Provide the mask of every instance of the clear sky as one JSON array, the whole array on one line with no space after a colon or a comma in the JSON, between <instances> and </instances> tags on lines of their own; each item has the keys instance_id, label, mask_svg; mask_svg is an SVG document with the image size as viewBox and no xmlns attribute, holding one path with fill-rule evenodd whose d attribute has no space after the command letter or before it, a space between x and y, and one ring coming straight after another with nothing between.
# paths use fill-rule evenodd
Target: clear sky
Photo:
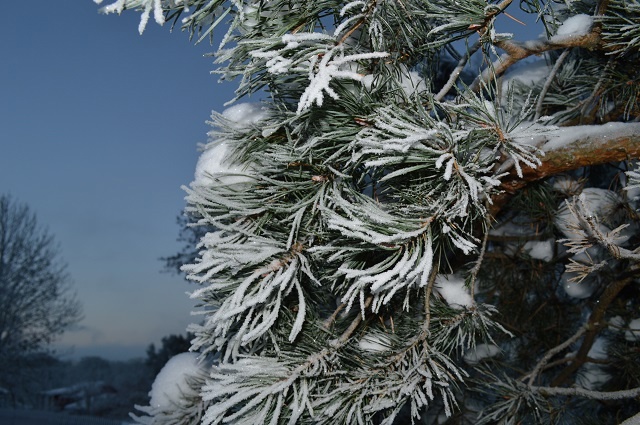
<instances>
[{"instance_id":1,"label":"clear sky","mask_svg":"<svg viewBox=\"0 0 640 425\"><path fill-rule=\"evenodd\" d=\"M3 1L3 22L0 33L0 193L9 193L17 200L28 203L59 242L84 309L85 320L58 342L58 351L68 358L94 354L113 359L144 356L146 347L166 335L185 332L193 305L185 293L192 288L179 276L162 273L159 257L175 254L182 246L175 241L179 230L174 220L184 207L182 185L191 182L197 158L197 144L205 141L210 110L223 110L223 103L232 98L233 83L220 84L209 71L213 69L212 59L202 55L213 50L206 42L195 47L179 29L170 34L168 25L160 27L151 19L143 36L137 33L139 13L131 11L120 16L98 14L98 7L90 0Z\"/></svg>"},{"instance_id":2,"label":"clear sky","mask_svg":"<svg viewBox=\"0 0 640 425\"><path fill-rule=\"evenodd\" d=\"M7 193L30 206L60 245L86 316L77 328L65 334L56 347L65 358L96 354L113 360L144 356L147 345L169 334L185 333L193 304L185 293L193 288L180 277L162 272L160 257L176 253L182 247L176 240L179 229L174 220L184 206L182 185L191 182L198 154L196 145L205 141L210 110L223 110L222 104L232 97L233 84L217 84L217 77L210 74L213 60L202 55L213 50L206 42L195 47L177 28L172 34L168 25L161 28L151 20L143 37L137 33L139 14L131 11L120 16L98 14L98 7L90 0L34 0L3 2L3 21L0 33L0 193Z\"/></svg>"}]
</instances>

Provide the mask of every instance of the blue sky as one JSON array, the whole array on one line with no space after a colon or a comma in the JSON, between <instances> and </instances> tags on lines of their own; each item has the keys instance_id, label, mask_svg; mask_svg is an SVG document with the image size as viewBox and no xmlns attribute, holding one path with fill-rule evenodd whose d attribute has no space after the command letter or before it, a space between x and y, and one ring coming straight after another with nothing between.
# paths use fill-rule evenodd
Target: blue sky
<instances>
[{"instance_id":1,"label":"blue sky","mask_svg":"<svg viewBox=\"0 0 640 425\"><path fill-rule=\"evenodd\" d=\"M143 37L137 33L139 14L132 11L119 16L98 14L98 7L90 0L29 0L3 2L4 23L0 27L0 160L0 191L28 204L59 242L86 316L76 329L66 333L56 346L64 358L95 355L116 359L144 356L147 345L168 334L183 333L191 318L192 303L184 293L193 288L179 276L161 273L162 263L157 259L178 252L176 217L184 206L184 193L179 186L191 182L198 154L196 145L205 141L210 110L223 110L222 104L232 97L233 84L218 84L215 76L210 75L213 60L202 55L214 49L206 43L194 47L186 34L150 22Z\"/></svg>"},{"instance_id":2,"label":"blue sky","mask_svg":"<svg viewBox=\"0 0 640 425\"><path fill-rule=\"evenodd\" d=\"M65 334L56 347L66 358L95 355L116 359L144 356L147 345L168 334L183 333L191 318L192 303L184 293L192 288L179 277L161 272L160 258L178 252L176 217L184 206L182 185L191 182L197 158L197 144L205 141L210 110L223 110L223 103L232 98L233 83L220 84L210 73L214 64L202 55L213 50L206 42L195 47L185 34L150 22L143 37L137 33L139 13L131 11L119 17L98 14L98 7L90 0L32 0L28 2L11 1L3 3L4 21L0 29L0 166L0 191L29 204L60 244L86 315L79 327ZM521 32L524 28L506 18L502 30Z\"/></svg>"}]
</instances>

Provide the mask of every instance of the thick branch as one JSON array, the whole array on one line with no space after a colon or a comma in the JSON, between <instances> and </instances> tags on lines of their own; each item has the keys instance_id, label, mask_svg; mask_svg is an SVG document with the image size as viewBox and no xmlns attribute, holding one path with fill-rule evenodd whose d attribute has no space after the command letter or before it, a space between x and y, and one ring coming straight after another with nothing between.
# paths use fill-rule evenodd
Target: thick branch
<instances>
[{"instance_id":1,"label":"thick branch","mask_svg":"<svg viewBox=\"0 0 640 425\"><path fill-rule=\"evenodd\" d=\"M568 37L555 42L544 40L532 40L524 42L519 42L511 40L502 40L495 43L495 46L505 51L493 64L485 69L482 73L471 85L469 89L474 92L479 90L482 86L482 83L487 83L493 78L500 76L510 67L521 60L533 55L538 55L547 51L577 47L592 49L598 48L602 42L598 31L593 31L588 34L576 37Z\"/></svg>"},{"instance_id":2,"label":"thick branch","mask_svg":"<svg viewBox=\"0 0 640 425\"><path fill-rule=\"evenodd\" d=\"M637 414L627 419L619 425L636 425L640 424L640 413L637 413Z\"/></svg>"},{"instance_id":3,"label":"thick branch","mask_svg":"<svg viewBox=\"0 0 640 425\"><path fill-rule=\"evenodd\" d=\"M486 68L470 87L471 90L476 91L480 90L483 82L486 83L492 79L501 75L511 66L521 60L533 55L538 55L547 51L577 47L586 48L591 50L607 48L603 45L602 39L600 35L602 31L601 22L595 22L589 33L585 35L560 38L549 40L530 40L525 42L521 42L510 40L501 40L496 42L495 46L506 52L501 57L490 66ZM596 11L598 16L604 15L608 6L609 0L600 0ZM507 3L501 8L503 9L509 4Z\"/></svg>"},{"instance_id":4,"label":"thick branch","mask_svg":"<svg viewBox=\"0 0 640 425\"><path fill-rule=\"evenodd\" d=\"M640 396L640 388L635 388L626 390L607 392L593 391L578 387L568 388L546 387L529 387L534 391L538 392L545 396L575 396L598 400L616 400L634 398Z\"/></svg>"},{"instance_id":5,"label":"thick branch","mask_svg":"<svg viewBox=\"0 0 640 425\"><path fill-rule=\"evenodd\" d=\"M623 288L632 281L631 277L610 283L598 300L595 308L589 319L587 326L587 331L573 362L569 365L551 382L551 386L557 386L561 385L587 361L588 354L600 331L606 324L604 320L604 316L609 306L616 298Z\"/></svg>"},{"instance_id":6,"label":"thick branch","mask_svg":"<svg viewBox=\"0 0 640 425\"><path fill-rule=\"evenodd\" d=\"M579 168L611 162L616 162L629 159L640 158L640 124L627 124L629 130L619 134L599 131L604 126L593 126L594 130L593 135L578 139L557 149L545 150L545 155L542 159L542 164L536 168L523 168L523 178L519 178L513 170L504 180L500 188L505 192L494 197L490 210L494 218L512 195L532 182ZM570 131L568 127L566 131Z\"/></svg>"}]
</instances>

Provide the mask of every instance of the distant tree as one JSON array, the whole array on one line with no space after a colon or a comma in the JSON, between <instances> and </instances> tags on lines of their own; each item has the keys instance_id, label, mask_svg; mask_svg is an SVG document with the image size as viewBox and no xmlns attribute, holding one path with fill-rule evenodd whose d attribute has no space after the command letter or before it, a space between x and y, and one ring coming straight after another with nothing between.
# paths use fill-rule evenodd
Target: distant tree
<instances>
[{"instance_id":1,"label":"distant tree","mask_svg":"<svg viewBox=\"0 0 640 425\"><path fill-rule=\"evenodd\" d=\"M98 356L87 356L82 358L77 362L74 365L72 374L75 382L96 382L100 381L108 383L113 375L111 367L111 363L107 360Z\"/></svg>"},{"instance_id":2,"label":"distant tree","mask_svg":"<svg viewBox=\"0 0 640 425\"><path fill-rule=\"evenodd\" d=\"M10 393L10 403L14 406L37 406L39 401L39 394L43 391L60 386L68 367L67 363L61 361L49 353L41 352L27 353L22 356L13 358L8 362L0 364L0 379L2 383L0 386L6 386Z\"/></svg>"},{"instance_id":3,"label":"distant tree","mask_svg":"<svg viewBox=\"0 0 640 425\"><path fill-rule=\"evenodd\" d=\"M26 204L17 203L9 195L0 195L0 386L8 386L9 372L15 365L16 360L29 354L42 351L58 336L82 318L81 306L71 289L71 281L66 269L66 264L60 257L59 250L53 238L46 229L39 226L35 215Z\"/></svg>"},{"instance_id":4,"label":"distant tree","mask_svg":"<svg viewBox=\"0 0 640 425\"><path fill-rule=\"evenodd\" d=\"M157 375L170 358L178 354L189 351L191 345L191 341L194 337L194 335L188 332L185 336L181 335L171 335L162 338L160 348L156 350L155 344L150 344L147 350L147 358L145 362L152 372L153 376Z\"/></svg>"},{"instance_id":5,"label":"distant tree","mask_svg":"<svg viewBox=\"0 0 640 425\"><path fill-rule=\"evenodd\" d=\"M177 241L184 245L179 252L173 255L166 257L161 257L160 260L164 263L163 270L170 273L174 273L178 274L182 273L180 268L185 264L190 264L196 261L198 257L198 251L197 246L202 237L209 231L214 228L205 224L197 225L193 225L197 218L186 212L178 215L176 221L179 228L179 233Z\"/></svg>"}]
</instances>

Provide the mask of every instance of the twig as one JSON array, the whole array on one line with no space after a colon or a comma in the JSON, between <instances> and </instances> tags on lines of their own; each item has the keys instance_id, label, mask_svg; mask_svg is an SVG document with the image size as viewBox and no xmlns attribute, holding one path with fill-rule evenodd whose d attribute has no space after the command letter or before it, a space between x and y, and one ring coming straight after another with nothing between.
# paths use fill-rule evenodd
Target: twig
<instances>
[{"instance_id":1,"label":"twig","mask_svg":"<svg viewBox=\"0 0 640 425\"><path fill-rule=\"evenodd\" d=\"M337 348L341 346L346 343L355 330L359 325L363 319L361 314L358 314L354 319L347 329L343 332L341 336L330 343L333 348ZM373 296L370 296L365 300L364 309L368 308L371 303L373 299Z\"/></svg>"},{"instance_id":2,"label":"twig","mask_svg":"<svg viewBox=\"0 0 640 425\"><path fill-rule=\"evenodd\" d=\"M434 95L434 100L441 101L453 86L461 73L470 57L477 52L481 45L480 41L477 41L467 52L467 54L463 55L460 59L456 67L452 72L447 82L435 96Z\"/></svg>"},{"instance_id":3,"label":"twig","mask_svg":"<svg viewBox=\"0 0 640 425\"><path fill-rule=\"evenodd\" d=\"M528 375L523 378L529 377L528 382L529 385L532 385L534 380L540 373L551 358L565 349L578 340L587 330L586 326L581 326L575 334L565 341L559 345L549 350L542 358L537 364L532 372Z\"/></svg>"},{"instance_id":4,"label":"twig","mask_svg":"<svg viewBox=\"0 0 640 425\"><path fill-rule=\"evenodd\" d=\"M371 1L367 7L365 12L363 13L361 18L349 29L339 41L338 44L340 45L344 43L360 26L366 22L367 15L368 15L372 12L374 8L377 3L376 1Z\"/></svg>"},{"instance_id":5,"label":"twig","mask_svg":"<svg viewBox=\"0 0 640 425\"><path fill-rule=\"evenodd\" d=\"M547 79L539 95L536 107L536 111L534 121L536 121L541 117L542 111L543 101L554 79L562 64L572 49L566 48L558 58Z\"/></svg>"},{"instance_id":6,"label":"twig","mask_svg":"<svg viewBox=\"0 0 640 425\"><path fill-rule=\"evenodd\" d=\"M439 263L437 261L436 263L431 271L431 275L429 276L429 280L427 285L425 289L425 321L424 330L428 331L430 324L431 317L430 302L432 291L435 281L439 267Z\"/></svg>"},{"instance_id":7,"label":"twig","mask_svg":"<svg viewBox=\"0 0 640 425\"><path fill-rule=\"evenodd\" d=\"M575 356L575 361L569 365L551 382L551 386L559 386L575 372L586 362L588 354L596 338L600 331L605 325L604 316L609 306L616 298L622 289L634 279L626 278L610 283L598 300L586 326L587 330L583 341Z\"/></svg>"},{"instance_id":8,"label":"twig","mask_svg":"<svg viewBox=\"0 0 640 425\"><path fill-rule=\"evenodd\" d=\"M613 62L613 58L610 58L603 70L598 81L589 97L581 102L573 108L569 109L569 112L580 108L581 117L585 116L589 106L593 103L596 98L602 94L602 87L606 78L610 68ZM594 111L593 116L595 116L596 109Z\"/></svg>"},{"instance_id":9,"label":"twig","mask_svg":"<svg viewBox=\"0 0 640 425\"><path fill-rule=\"evenodd\" d=\"M346 307L346 303L341 303L331 315L331 316L326 319L323 323L323 328L328 329L329 329L336 319L338 314Z\"/></svg>"},{"instance_id":10,"label":"twig","mask_svg":"<svg viewBox=\"0 0 640 425\"><path fill-rule=\"evenodd\" d=\"M471 271L470 294L471 298L475 301L475 285L477 278L479 272L485 255L487 243L489 235L490 218L490 214L486 213L484 219L486 228L485 230L479 255L474 266Z\"/></svg>"}]
</instances>

